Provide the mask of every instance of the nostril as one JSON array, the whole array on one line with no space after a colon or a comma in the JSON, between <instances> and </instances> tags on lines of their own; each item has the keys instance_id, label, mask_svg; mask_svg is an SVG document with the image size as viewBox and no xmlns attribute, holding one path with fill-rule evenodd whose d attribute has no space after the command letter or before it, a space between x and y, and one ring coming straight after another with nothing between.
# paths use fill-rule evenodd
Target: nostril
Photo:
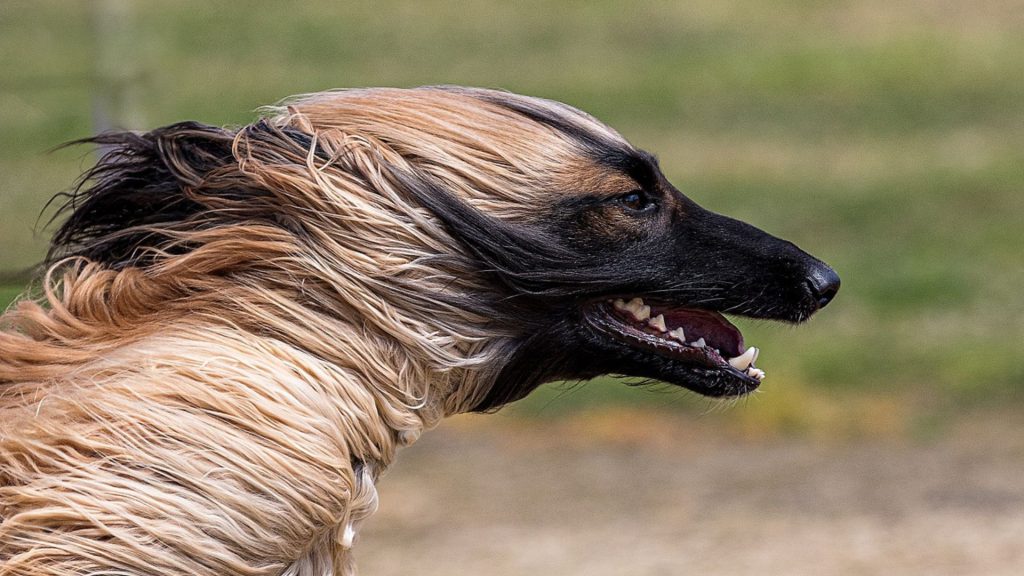
<instances>
[{"instance_id":1,"label":"nostril","mask_svg":"<svg viewBox=\"0 0 1024 576\"><path fill-rule=\"evenodd\" d=\"M826 265L822 264L811 271L807 278L807 282L811 292L818 302L818 307L822 308L832 301L839 289L841 282L837 273Z\"/></svg>"}]
</instances>

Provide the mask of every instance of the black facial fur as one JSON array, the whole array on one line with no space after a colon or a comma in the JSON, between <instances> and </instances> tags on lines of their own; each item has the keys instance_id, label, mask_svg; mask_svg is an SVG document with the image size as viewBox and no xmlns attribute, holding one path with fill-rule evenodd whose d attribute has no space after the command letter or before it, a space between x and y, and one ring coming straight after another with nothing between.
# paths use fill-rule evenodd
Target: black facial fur
<instances>
[{"instance_id":1,"label":"black facial fur","mask_svg":"<svg viewBox=\"0 0 1024 576\"><path fill-rule=\"evenodd\" d=\"M659 178L662 199L656 224L641 235L611 237L587 227L587 211L596 209L591 202L559 203L543 218L549 225L504 222L477 211L423 175L398 174L404 188L414 194L479 261L478 273L494 278L495 292L491 313L502 322L518 326L524 338L478 410L490 410L525 396L539 384L554 379L583 379L606 373L622 373L680 383L690 382L694 372L704 371L700 384L687 386L707 395L740 394L743 390L725 375L694 366L683 366L655 355L608 341L587 328L581 307L593 300L628 294L653 295L689 307L799 323L819 308L818 300L806 278L826 266L793 245L739 221L704 210Z\"/></svg>"}]
</instances>

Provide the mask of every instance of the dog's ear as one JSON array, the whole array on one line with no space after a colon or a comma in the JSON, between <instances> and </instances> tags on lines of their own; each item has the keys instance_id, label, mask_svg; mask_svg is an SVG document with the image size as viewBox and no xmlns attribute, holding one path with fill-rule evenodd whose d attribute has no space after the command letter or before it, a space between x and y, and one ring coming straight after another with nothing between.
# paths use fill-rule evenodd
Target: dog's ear
<instances>
[{"instance_id":1,"label":"dog's ear","mask_svg":"<svg viewBox=\"0 0 1024 576\"><path fill-rule=\"evenodd\" d=\"M433 214L443 225L448 233L474 257L481 272L493 278L510 296L521 297L539 296L546 299L573 298L581 295L594 296L595 290L612 292L635 279L639 273L621 262L607 258L601 251L587 250L565 237L565 226L559 225L554 214L543 217L545 210L554 211L553 206L536 206L537 212L543 216L535 223L506 221L492 216L478 209L426 175L390 167L389 172L402 189ZM635 247L626 245L619 250L628 254Z\"/></svg>"},{"instance_id":2,"label":"dog's ear","mask_svg":"<svg viewBox=\"0 0 1024 576\"><path fill-rule=\"evenodd\" d=\"M66 199L52 219L68 215L54 236L48 256L49 261L68 256L80 256L118 268L133 265L144 256L141 248L151 244L161 229L200 218L205 208L188 194L189 189L199 185L209 173L235 161L232 152L233 131L192 122L185 122L167 126L146 133L126 132L111 132L67 144L93 144L105 151L96 165L83 174L72 191L55 197Z\"/></svg>"},{"instance_id":3,"label":"dog's ear","mask_svg":"<svg viewBox=\"0 0 1024 576\"><path fill-rule=\"evenodd\" d=\"M576 253L564 247L557 237L542 229L522 224L513 225L483 213L424 174L416 174L394 167L388 167L390 174L399 184L399 188L409 194L439 220L454 239L464 246L477 261L481 270L495 277L514 294L541 294L565 283L550 278L552 272L558 270L571 275L572 271L565 267L573 262L580 264Z\"/></svg>"}]
</instances>

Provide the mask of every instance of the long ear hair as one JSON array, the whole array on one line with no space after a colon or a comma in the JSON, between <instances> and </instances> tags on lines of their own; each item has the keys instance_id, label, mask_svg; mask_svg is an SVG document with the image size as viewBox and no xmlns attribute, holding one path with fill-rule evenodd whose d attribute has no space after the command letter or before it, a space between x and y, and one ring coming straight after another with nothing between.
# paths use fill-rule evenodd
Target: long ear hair
<instances>
[{"instance_id":1,"label":"long ear hair","mask_svg":"<svg viewBox=\"0 0 1024 576\"><path fill-rule=\"evenodd\" d=\"M235 162L232 153L233 131L191 122L182 122L144 133L128 132L112 132L72 142L66 145L93 144L108 150L94 167L84 173L52 219L67 217L54 235L47 259L51 262L69 256L79 256L117 268L139 263L146 255L141 248L161 244L159 236L169 230L202 227L209 212L191 196L191 190L202 183L209 173ZM181 251L184 247L168 248Z\"/></svg>"},{"instance_id":2,"label":"long ear hair","mask_svg":"<svg viewBox=\"0 0 1024 576\"><path fill-rule=\"evenodd\" d=\"M421 353L447 367L467 362L438 347L462 340L473 342L512 330L485 326L499 321L491 311L497 295L481 280L480 267L400 182L397 174L415 175L410 182L429 178L384 145L361 137L318 130L305 124L262 120L236 131L190 123L175 124L146 133L113 133L82 141L111 148L68 195L60 213L67 215L51 246L49 261L83 261L113 271L141 269L150 282L170 287L172 298L228 298L244 289L260 293L217 305L230 307L232 321L273 297L279 306L300 307L320 314L327 321L365 322L369 315L388 334L402 334L408 348L428 348ZM253 318L251 329L265 332L272 323ZM305 347L329 345L322 337L302 342ZM410 324L437 341L406 333Z\"/></svg>"},{"instance_id":3,"label":"long ear hair","mask_svg":"<svg viewBox=\"0 0 1024 576\"><path fill-rule=\"evenodd\" d=\"M510 222L493 217L473 207L429 178L398 172L396 176L413 196L443 223L446 229L473 257L480 273L493 277L510 298L541 298L546 300L593 296L603 293L612 293L623 283L635 282L641 270L632 270L616 260L604 257L601 251L568 244L564 236L556 232L557 226L546 226L542 223ZM623 246L619 252L632 250L632 246ZM643 264L639 256L631 261Z\"/></svg>"},{"instance_id":4,"label":"long ear hair","mask_svg":"<svg viewBox=\"0 0 1024 576\"><path fill-rule=\"evenodd\" d=\"M156 256L182 254L195 247L191 233L242 219L259 220L276 226L289 225L284 213L261 199L278 194L240 169L246 159L239 157L253 150L304 169L309 157L335 163L344 150L329 151L313 135L290 126L279 127L262 120L238 132L192 122L174 124L145 133L124 132L104 134L73 143L102 145L110 150L83 175L54 218L67 216L55 235L47 258L51 262L74 255L117 269L151 263ZM397 165L379 153L374 155L378 170L395 182L397 191L427 209L462 248L460 267L490 278L501 305L488 307L479 295L462 294L451 300L458 305L486 306L491 315L510 309L508 299L573 297L608 288L609 279L637 277L630 270L612 269L598 251L566 246L563 238L542 223L510 222L487 215L444 187L439 181L410 164ZM238 150L241 141L246 149Z\"/></svg>"},{"instance_id":5,"label":"long ear hair","mask_svg":"<svg viewBox=\"0 0 1024 576\"><path fill-rule=\"evenodd\" d=\"M463 173L436 174L452 166L425 163L408 142L378 139L368 135L315 125L299 110L289 109L236 131L186 122L143 133L110 133L83 141L111 148L94 168L87 172L63 205L67 219L56 234L50 253L51 262L74 255L111 270L145 268L149 277L161 276L179 299L219 290L226 296L247 286L276 292L292 302L325 316L361 322L369 312L387 334L405 333L400 325L418 325L420 332L444 335L441 340L475 342L524 334L549 321L550 311L572 301L615 293L643 277L643 258L608 258L601 248L569 242L557 218L559 193L533 189L525 197L536 203L534 218L498 218L447 186L452 179L501 183L490 174L476 174L489 164L458 164ZM422 352L447 367L465 363L434 347ZM427 342L425 337L402 336L410 350ZM375 309L394 308L391 317L376 316ZM252 308L236 297L232 310ZM267 321L251 329L267 330Z\"/></svg>"}]
</instances>

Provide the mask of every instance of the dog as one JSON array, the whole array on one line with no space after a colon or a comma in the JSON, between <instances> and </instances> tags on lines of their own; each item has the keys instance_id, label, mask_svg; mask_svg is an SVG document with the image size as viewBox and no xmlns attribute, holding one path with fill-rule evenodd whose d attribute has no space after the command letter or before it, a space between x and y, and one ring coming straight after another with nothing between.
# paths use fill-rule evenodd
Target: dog
<instances>
[{"instance_id":1,"label":"dog","mask_svg":"<svg viewBox=\"0 0 1024 576\"><path fill-rule=\"evenodd\" d=\"M360 524L378 505L374 483L398 451L448 414L495 411L548 381L586 379L609 373L655 379L713 397L741 396L757 388L764 376L757 355L723 313L799 324L828 303L841 285L835 271L795 246L746 224L703 209L667 182L655 159L594 118L566 104L494 90L444 86L409 89L353 89L303 95L263 110L258 120L237 130L183 122L144 133L109 133L85 140L107 151L68 195L37 295L15 304L0 320L0 575L160 574L305 576L355 573L351 548Z\"/></svg>"}]
</instances>

